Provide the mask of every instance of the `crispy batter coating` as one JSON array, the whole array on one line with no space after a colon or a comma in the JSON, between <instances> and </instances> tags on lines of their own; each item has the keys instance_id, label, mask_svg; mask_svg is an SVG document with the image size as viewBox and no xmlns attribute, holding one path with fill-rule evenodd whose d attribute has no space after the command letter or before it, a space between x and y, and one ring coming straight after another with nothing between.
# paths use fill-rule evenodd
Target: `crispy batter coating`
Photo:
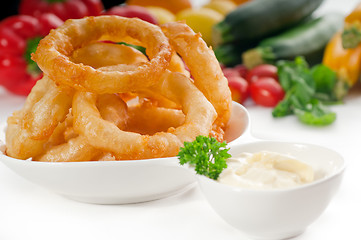
<instances>
[{"instance_id":1,"label":"crispy batter coating","mask_svg":"<svg viewBox=\"0 0 361 240\"><path fill-rule=\"evenodd\" d=\"M64 25L54 30L41 41L33 58L44 72L44 76L34 87L28 97L23 108L8 118L8 126L6 132L6 152L9 156L20 159L31 158L35 161L55 162L133 160L176 156L185 141L193 141L198 135L213 136L222 141L231 110L231 95L225 78L212 50L208 48L204 41L184 23L169 23L160 27L134 18L130 19L116 16L99 16L67 21ZM116 44L117 40L145 47L146 55L130 46Z\"/></svg>"},{"instance_id":2,"label":"crispy batter coating","mask_svg":"<svg viewBox=\"0 0 361 240\"><path fill-rule=\"evenodd\" d=\"M172 52L168 40L159 27L136 18L125 18L117 16L98 16L96 17L87 17L80 19L69 19L63 25L56 29L51 31L46 37L41 40L35 53L32 58L39 66L42 71L58 84L64 84L80 90L94 92L98 94L128 92L147 87L155 83L167 67L172 56ZM100 40L122 41L128 37L137 40L142 46L146 47L147 54L149 61L144 62L138 67L136 71L102 71L85 64L72 62L70 57L74 51L92 42Z\"/></svg>"},{"instance_id":3,"label":"crispy batter coating","mask_svg":"<svg viewBox=\"0 0 361 240\"><path fill-rule=\"evenodd\" d=\"M217 126L225 129L230 117L232 100L230 91L227 80L224 76L221 68L213 52L202 39L200 34L195 33L187 24L180 22L171 22L162 25L162 30L169 39L171 45L175 50L183 59L190 70L191 75L193 76L195 85L199 88L216 109L218 117L215 123L217 130Z\"/></svg>"}]
</instances>

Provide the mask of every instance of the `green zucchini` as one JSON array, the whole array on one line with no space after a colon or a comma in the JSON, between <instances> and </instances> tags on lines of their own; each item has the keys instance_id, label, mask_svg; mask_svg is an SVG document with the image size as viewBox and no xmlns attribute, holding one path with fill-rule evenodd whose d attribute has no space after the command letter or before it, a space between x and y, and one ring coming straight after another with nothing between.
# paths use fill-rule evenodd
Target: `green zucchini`
<instances>
[{"instance_id":1,"label":"green zucchini","mask_svg":"<svg viewBox=\"0 0 361 240\"><path fill-rule=\"evenodd\" d=\"M276 60L283 59L292 60L297 56L303 56L311 65L322 61L323 51L328 42L336 32L343 28L343 15L334 13L331 13L302 23L291 29L284 32L279 35L262 40L257 47L246 51L242 54L243 64L250 68L263 63L275 63Z\"/></svg>"},{"instance_id":2,"label":"green zucchini","mask_svg":"<svg viewBox=\"0 0 361 240\"><path fill-rule=\"evenodd\" d=\"M223 64L227 66L234 66L242 62L242 53L248 50L257 46L256 42L255 44L251 44L246 46L234 44L224 44L219 46L214 49L214 52L218 61Z\"/></svg>"},{"instance_id":3,"label":"green zucchini","mask_svg":"<svg viewBox=\"0 0 361 240\"><path fill-rule=\"evenodd\" d=\"M248 44L249 42L256 41L286 29L298 23L309 16L319 7L323 0L253 0L241 5L226 16L224 20L214 26L212 30L212 45L216 47L222 44L235 42L239 45Z\"/></svg>"}]
</instances>

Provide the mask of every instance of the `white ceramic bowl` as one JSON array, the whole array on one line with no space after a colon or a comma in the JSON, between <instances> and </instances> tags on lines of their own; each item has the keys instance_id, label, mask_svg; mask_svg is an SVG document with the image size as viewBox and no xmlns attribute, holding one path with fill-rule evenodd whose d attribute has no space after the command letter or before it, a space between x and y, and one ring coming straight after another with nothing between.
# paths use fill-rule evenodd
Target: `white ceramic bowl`
<instances>
[{"instance_id":1,"label":"white ceramic bowl","mask_svg":"<svg viewBox=\"0 0 361 240\"><path fill-rule=\"evenodd\" d=\"M268 142L260 141L257 142L239 145L231 148L231 154L238 154L242 152L258 152L264 150L272 151L290 155L309 164L314 168L316 180L312 183L288 189L278 190L260 190L244 189L228 186L202 176L197 177L202 191L213 208L224 220L253 239L283 239L292 237L301 233L306 229L308 225L315 221L325 209L334 195L340 184L345 167L345 163L342 157L337 153L329 149L315 145L291 143L279 142Z\"/></svg>"},{"instance_id":2,"label":"white ceramic bowl","mask_svg":"<svg viewBox=\"0 0 361 240\"><path fill-rule=\"evenodd\" d=\"M173 194L184 189L195 182L194 175L184 168L180 167L178 158L174 157L131 161L82 162L50 163L14 159L1 154L0 161L19 175L27 179L32 182L64 196L76 200L84 202L102 204L120 204L141 202L159 199ZM233 102L233 109L231 119L228 127L226 131L226 140L233 143L247 131L249 121L249 117L245 108L239 104Z\"/></svg>"}]
</instances>

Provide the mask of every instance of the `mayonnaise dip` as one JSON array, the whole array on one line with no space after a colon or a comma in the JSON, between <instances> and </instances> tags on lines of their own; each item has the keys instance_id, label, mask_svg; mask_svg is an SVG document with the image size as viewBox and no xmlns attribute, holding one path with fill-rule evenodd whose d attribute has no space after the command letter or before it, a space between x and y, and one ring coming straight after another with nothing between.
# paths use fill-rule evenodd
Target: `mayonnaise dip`
<instances>
[{"instance_id":1,"label":"mayonnaise dip","mask_svg":"<svg viewBox=\"0 0 361 240\"><path fill-rule=\"evenodd\" d=\"M260 189L276 189L289 188L311 182L314 180L314 172L312 167L305 163L288 156L273 152L263 151L256 153L243 153L238 156L229 158L227 162L228 167L221 173L218 179L220 183L243 188Z\"/></svg>"}]
</instances>

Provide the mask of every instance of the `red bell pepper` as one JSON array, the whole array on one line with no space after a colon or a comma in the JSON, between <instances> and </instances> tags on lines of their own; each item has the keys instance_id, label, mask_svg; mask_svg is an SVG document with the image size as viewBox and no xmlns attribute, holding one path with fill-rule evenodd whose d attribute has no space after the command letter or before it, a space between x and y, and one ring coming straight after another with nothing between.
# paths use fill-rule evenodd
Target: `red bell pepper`
<instances>
[{"instance_id":1,"label":"red bell pepper","mask_svg":"<svg viewBox=\"0 0 361 240\"><path fill-rule=\"evenodd\" d=\"M11 92L21 95L27 95L38 79L42 78L42 73L35 62L31 60L31 53L35 51L38 44L41 38L48 34L50 30L59 26L64 22L52 13L46 13L36 17L25 15L19 15L8 17L0 22L0 84Z\"/></svg>"},{"instance_id":2,"label":"red bell pepper","mask_svg":"<svg viewBox=\"0 0 361 240\"><path fill-rule=\"evenodd\" d=\"M22 14L36 16L42 13L52 13L54 14L64 21L68 19L74 19L81 18L85 16L98 16L104 9L103 5L101 0L21 0L19 7L19 13Z\"/></svg>"}]
</instances>

